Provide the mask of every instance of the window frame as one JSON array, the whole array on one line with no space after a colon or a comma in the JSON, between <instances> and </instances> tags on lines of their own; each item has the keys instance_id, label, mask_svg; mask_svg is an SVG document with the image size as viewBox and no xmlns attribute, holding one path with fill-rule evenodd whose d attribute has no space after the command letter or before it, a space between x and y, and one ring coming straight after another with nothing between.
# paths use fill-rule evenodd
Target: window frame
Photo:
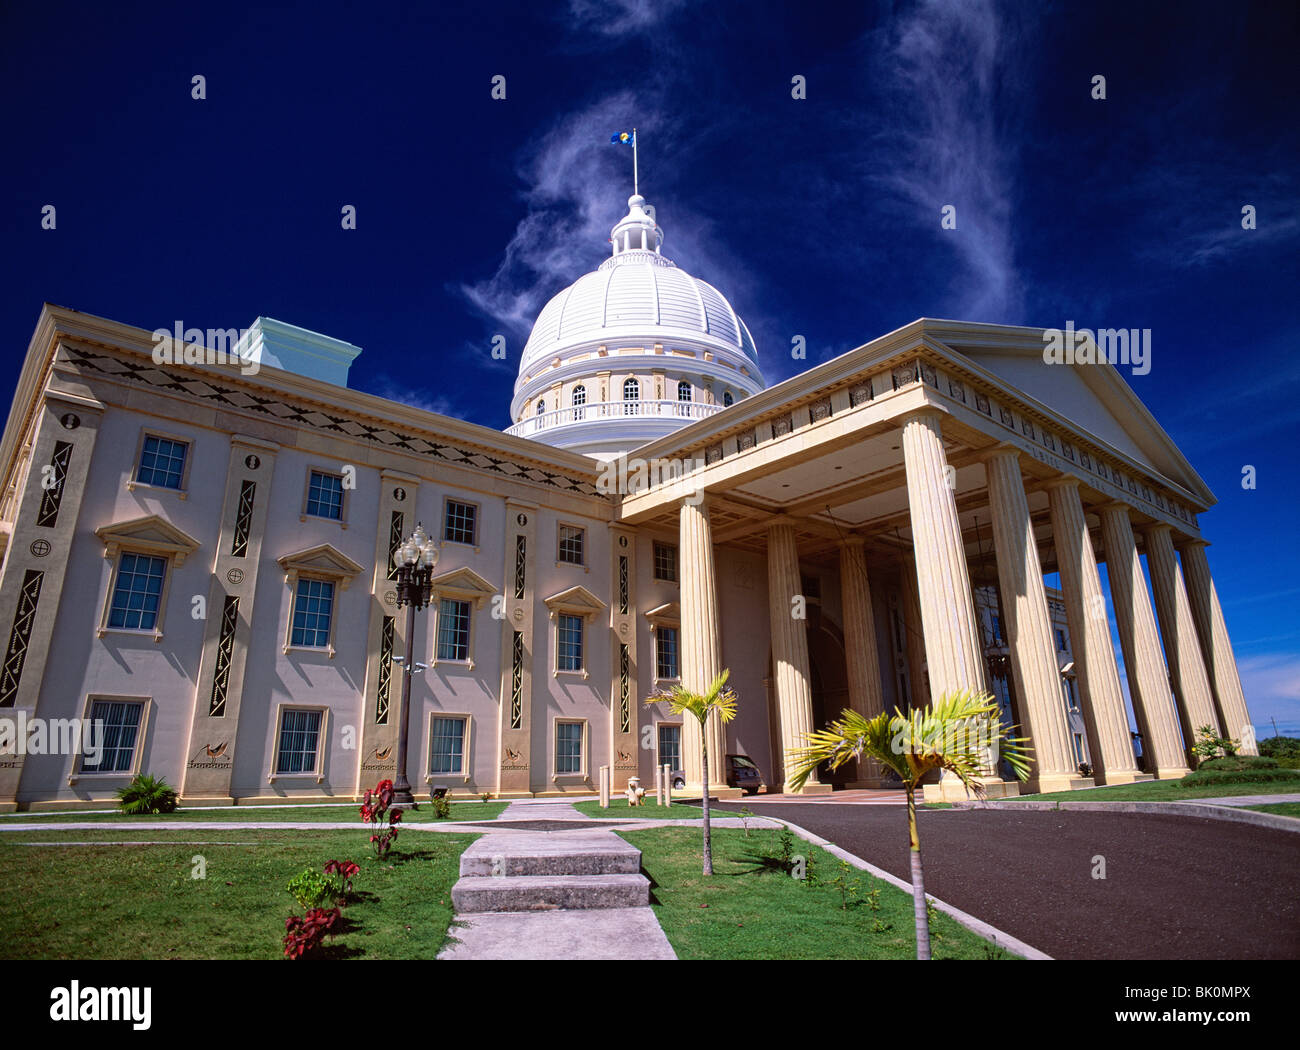
<instances>
[{"instance_id":1,"label":"window frame","mask_svg":"<svg viewBox=\"0 0 1300 1050\"><path fill-rule=\"evenodd\" d=\"M561 520L557 523L556 542L556 565L588 568L587 551L587 527L571 522ZM567 529L576 530L578 535L579 551L580 558L577 562L563 557L565 537L563 531Z\"/></svg>"},{"instance_id":2,"label":"window frame","mask_svg":"<svg viewBox=\"0 0 1300 1050\"><path fill-rule=\"evenodd\" d=\"M310 778L319 784L325 781L325 766L328 755L327 746L331 708L326 705L316 705L285 702L277 705L275 717L272 723L271 746L269 750L270 770L268 776L268 784L273 784L279 780L301 781ZM284 716L291 711L315 712L321 714L317 735L314 769L307 771L282 773L278 771L280 760L280 741L283 730Z\"/></svg>"},{"instance_id":3,"label":"window frame","mask_svg":"<svg viewBox=\"0 0 1300 1050\"><path fill-rule=\"evenodd\" d=\"M434 643L433 662L435 666L443 664L454 664L472 667L473 639L473 624L474 600L451 594L438 594L436 598L436 606L432 633ZM441 655L441 648L443 617L443 603L453 602L464 606L465 626L464 657L445 657Z\"/></svg>"},{"instance_id":4,"label":"window frame","mask_svg":"<svg viewBox=\"0 0 1300 1050\"><path fill-rule=\"evenodd\" d=\"M462 499L449 495L444 495L443 502L442 525L440 540L440 547L450 543L473 548L477 553L480 549L479 542L481 519L481 504ZM447 534L448 524L448 518L452 504L473 509L473 519L472 538L468 541L449 538Z\"/></svg>"},{"instance_id":5,"label":"window frame","mask_svg":"<svg viewBox=\"0 0 1300 1050\"><path fill-rule=\"evenodd\" d=\"M83 766L85 756L82 746L84 730L79 730L76 757L68 782L69 786L75 785L79 780L107 778L129 780L141 772L144 765L145 744L148 740L154 705L152 696L128 695L92 692L86 695L82 709L82 725L91 722L95 702L137 704L141 706L141 716L137 727L131 766L127 771L113 771L85 770Z\"/></svg>"},{"instance_id":6,"label":"window frame","mask_svg":"<svg viewBox=\"0 0 1300 1050\"><path fill-rule=\"evenodd\" d=\"M551 739L552 779L557 782L560 778L570 778L585 780L589 778L590 732L590 724L587 719L564 716L557 716L552 721ZM559 766L560 725L575 725L579 727L579 769L575 771L560 771Z\"/></svg>"},{"instance_id":7,"label":"window frame","mask_svg":"<svg viewBox=\"0 0 1300 1050\"><path fill-rule=\"evenodd\" d=\"M342 471L319 465L308 465L300 513L300 522L305 522L309 520L334 523L343 528L347 528L351 489L345 484L346 474ZM312 478L314 474L318 474L339 479L341 496L340 505L340 514L338 518L328 517L311 513L307 509L310 502Z\"/></svg>"},{"instance_id":8,"label":"window frame","mask_svg":"<svg viewBox=\"0 0 1300 1050\"><path fill-rule=\"evenodd\" d=\"M684 724L680 721L665 720L655 721L655 764L656 771L665 764L662 760L662 729L667 728L675 728L678 733L677 747L678 753L678 764L671 767L670 772L683 771L682 757Z\"/></svg>"},{"instance_id":9,"label":"window frame","mask_svg":"<svg viewBox=\"0 0 1300 1050\"><path fill-rule=\"evenodd\" d=\"M337 612L341 590L338 579L323 573L306 571L298 573L293 582L289 614L287 651L320 652L328 652L332 659L335 651L333 643ZM307 645L293 641L297 603L300 597L299 588L305 582L315 582L329 584L331 588L329 621L325 645Z\"/></svg>"},{"instance_id":10,"label":"window frame","mask_svg":"<svg viewBox=\"0 0 1300 1050\"><path fill-rule=\"evenodd\" d=\"M142 427L138 438L133 470L126 483L128 491L143 489L153 493L171 493L177 495L180 500L188 499L190 473L193 460L195 439L149 427ZM169 441L183 445L185 449L185 457L180 486L175 488L139 480L139 475L146 442L150 438Z\"/></svg>"},{"instance_id":11,"label":"window frame","mask_svg":"<svg viewBox=\"0 0 1300 1050\"><path fill-rule=\"evenodd\" d=\"M465 784L472 781L473 731L473 716L466 712L460 712L436 710L429 712L424 769L426 785L438 780L459 779ZM436 772L432 770L433 757L434 727L438 719L459 720L464 724L461 740L461 767L460 771L444 772Z\"/></svg>"},{"instance_id":12,"label":"window frame","mask_svg":"<svg viewBox=\"0 0 1300 1050\"><path fill-rule=\"evenodd\" d=\"M661 540L653 540L651 564L652 570L652 577L655 581L676 584L680 583L679 554L678 546ZM660 550L671 552L672 560L672 576L665 576L660 574Z\"/></svg>"},{"instance_id":13,"label":"window frame","mask_svg":"<svg viewBox=\"0 0 1300 1050\"><path fill-rule=\"evenodd\" d=\"M585 635L586 617L578 613L562 610L557 613L555 621L555 662L554 669L556 674L577 674L587 678L589 673L586 664L587 649ZM578 667L561 667L561 640L560 633L563 628L565 619L577 621L578 627Z\"/></svg>"},{"instance_id":14,"label":"window frame","mask_svg":"<svg viewBox=\"0 0 1300 1050\"><path fill-rule=\"evenodd\" d=\"M662 622L653 624L654 669L654 680L656 684L665 683L679 683L681 679L681 634L679 625ZM665 630L674 632L674 663L676 674L666 676L661 674L662 666L661 654L662 650L662 641L660 633Z\"/></svg>"}]
</instances>

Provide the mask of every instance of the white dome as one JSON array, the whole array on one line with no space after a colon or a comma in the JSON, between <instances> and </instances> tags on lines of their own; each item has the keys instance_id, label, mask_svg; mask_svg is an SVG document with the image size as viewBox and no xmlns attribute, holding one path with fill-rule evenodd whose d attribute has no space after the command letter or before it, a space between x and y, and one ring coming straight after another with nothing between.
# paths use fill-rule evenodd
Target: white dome
<instances>
[{"instance_id":1,"label":"white dome","mask_svg":"<svg viewBox=\"0 0 1300 1050\"><path fill-rule=\"evenodd\" d=\"M604 341L613 336L634 335L667 345L682 337L705 337L743 355L756 366L757 352L747 327L722 294L709 284L694 277L654 252L635 249L607 259L597 271L587 274L552 298L540 312L522 356L521 372L526 373L535 362L581 344Z\"/></svg>"},{"instance_id":2,"label":"white dome","mask_svg":"<svg viewBox=\"0 0 1300 1050\"><path fill-rule=\"evenodd\" d=\"M629 212L611 231L612 256L551 299L541 311L523 351L512 404L510 433L602 458L615 456L724 409L765 388L752 336L725 297L711 285L688 274L659 252L664 236L644 198L636 194L628 200Z\"/></svg>"}]
</instances>

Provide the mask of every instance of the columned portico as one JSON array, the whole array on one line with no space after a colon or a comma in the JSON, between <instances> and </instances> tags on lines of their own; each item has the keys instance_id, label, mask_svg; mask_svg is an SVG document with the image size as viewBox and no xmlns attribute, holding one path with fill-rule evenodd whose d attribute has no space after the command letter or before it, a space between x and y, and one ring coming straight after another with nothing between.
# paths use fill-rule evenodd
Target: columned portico
<instances>
[{"instance_id":1,"label":"columned portico","mask_svg":"<svg viewBox=\"0 0 1300 1050\"><path fill-rule=\"evenodd\" d=\"M722 669L718 600L712 532L706 496L694 502L688 498L681 502L679 527L681 618L681 680L684 687L697 692L706 691ZM704 730L708 751L710 793L714 795L736 794L726 788L724 761L726 751L725 730L716 712L709 720ZM701 791L702 781L700 725L691 715L682 718L682 760L687 792Z\"/></svg>"},{"instance_id":2,"label":"columned portico","mask_svg":"<svg viewBox=\"0 0 1300 1050\"><path fill-rule=\"evenodd\" d=\"M1186 587L1211 687L1213 691L1222 729L1226 735L1238 741L1241 753L1256 755L1258 751L1225 621L1205 554L1206 541L1192 540L1179 547Z\"/></svg>"},{"instance_id":3,"label":"columned portico","mask_svg":"<svg viewBox=\"0 0 1300 1050\"><path fill-rule=\"evenodd\" d=\"M1172 542L1171 527L1159 523L1145 531L1148 564L1172 688L1178 703L1178 709L1185 745L1190 749L1201 727L1209 725L1218 732L1219 725L1182 574Z\"/></svg>"},{"instance_id":4,"label":"columned portico","mask_svg":"<svg viewBox=\"0 0 1300 1050\"><path fill-rule=\"evenodd\" d=\"M1064 477L1048 486L1052 530L1067 620L1083 701L1082 706L1093 763L1105 784L1124 783L1153 779L1138 769L1132 746L1125 702L1122 692L1096 560L1077 481Z\"/></svg>"},{"instance_id":5,"label":"columned portico","mask_svg":"<svg viewBox=\"0 0 1300 1050\"><path fill-rule=\"evenodd\" d=\"M921 410L904 419L902 443L917 577L917 594L920 607L932 704L951 692L962 689L986 691L986 682L962 533L942 437L940 412ZM963 786L947 773L939 784L926 785L927 801L966 796ZM992 797L1019 794L1018 784L1008 784L991 775L983 779L987 793Z\"/></svg>"},{"instance_id":6,"label":"columned portico","mask_svg":"<svg viewBox=\"0 0 1300 1050\"><path fill-rule=\"evenodd\" d=\"M1180 732L1177 712L1169 685L1169 677L1133 532L1128 507L1121 503L1113 502L1102 506L1100 510L1109 582L1127 675L1148 769L1161 779L1179 779L1191 770Z\"/></svg>"},{"instance_id":7,"label":"columned portico","mask_svg":"<svg viewBox=\"0 0 1300 1050\"><path fill-rule=\"evenodd\" d=\"M807 745L807 734L813 729L812 704L807 636L806 599L802 592L797 549L793 527L779 519L768 529L768 600L772 650L773 676L780 722L783 785L791 781L798 764L792 760L792 751ZM832 787L819 783L815 770L808 778L800 793L806 794L827 793Z\"/></svg>"},{"instance_id":8,"label":"columned portico","mask_svg":"<svg viewBox=\"0 0 1300 1050\"><path fill-rule=\"evenodd\" d=\"M1033 791L1054 791L1093 786L1093 780L1079 775L1072 750L1040 561L1019 466L1019 451L1013 448L998 448L985 458L1003 616L1008 633L1013 680L1022 704L1033 749L1033 771L1029 784Z\"/></svg>"},{"instance_id":9,"label":"columned portico","mask_svg":"<svg viewBox=\"0 0 1300 1050\"><path fill-rule=\"evenodd\" d=\"M865 718L871 718L883 712L881 676L870 584L863 539L853 535L840 544L839 556L845 647L850 708ZM859 780L852 785L858 787L878 787L885 783L877 763L866 760L860 763Z\"/></svg>"}]
</instances>

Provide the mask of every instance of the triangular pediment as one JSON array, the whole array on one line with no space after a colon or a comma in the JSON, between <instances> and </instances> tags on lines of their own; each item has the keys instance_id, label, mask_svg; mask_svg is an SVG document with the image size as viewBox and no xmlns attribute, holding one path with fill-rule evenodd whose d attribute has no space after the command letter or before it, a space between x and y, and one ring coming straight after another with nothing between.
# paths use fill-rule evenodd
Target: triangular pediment
<instances>
[{"instance_id":1,"label":"triangular pediment","mask_svg":"<svg viewBox=\"0 0 1300 1050\"><path fill-rule=\"evenodd\" d=\"M282 556L276 559L287 575L293 576L305 572L312 572L347 580L363 571L363 567L348 557L330 544L326 543Z\"/></svg>"},{"instance_id":2,"label":"triangular pediment","mask_svg":"<svg viewBox=\"0 0 1300 1050\"><path fill-rule=\"evenodd\" d=\"M124 548L174 556L177 565L200 546L199 541L157 515L150 515L104 526L96 530L96 535L104 542L107 556L112 556Z\"/></svg>"},{"instance_id":3,"label":"triangular pediment","mask_svg":"<svg viewBox=\"0 0 1300 1050\"><path fill-rule=\"evenodd\" d=\"M925 321L927 341L959 359L964 358L1020 399L1039 405L1131 459L1141 467L1172 482L1206 505L1215 503L1213 493L1137 395L1121 370L1133 365L1116 366L1107 360L1051 364L1044 360L1044 333L1043 329ZM1091 357L1099 357L1095 341L1091 346Z\"/></svg>"},{"instance_id":4,"label":"triangular pediment","mask_svg":"<svg viewBox=\"0 0 1300 1050\"><path fill-rule=\"evenodd\" d=\"M498 593L497 589L481 576L468 567L462 567L439 575L431 581L433 592L436 594L474 601L480 605L485 598Z\"/></svg>"},{"instance_id":5,"label":"triangular pediment","mask_svg":"<svg viewBox=\"0 0 1300 1050\"><path fill-rule=\"evenodd\" d=\"M606 608L606 604L585 587L578 585L544 599L552 617L561 612L588 617L593 616Z\"/></svg>"},{"instance_id":6,"label":"triangular pediment","mask_svg":"<svg viewBox=\"0 0 1300 1050\"><path fill-rule=\"evenodd\" d=\"M663 624L673 626L679 625L681 615L680 602L673 601L659 606L646 612L644 616L651 624Z\"/></svg>"}]
</instances>

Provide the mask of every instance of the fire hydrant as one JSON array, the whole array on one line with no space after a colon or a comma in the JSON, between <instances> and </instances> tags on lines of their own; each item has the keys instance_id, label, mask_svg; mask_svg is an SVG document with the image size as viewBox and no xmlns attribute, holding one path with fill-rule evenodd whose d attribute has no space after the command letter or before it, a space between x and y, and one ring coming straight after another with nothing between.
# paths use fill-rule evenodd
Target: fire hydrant
<instances>
[{"instance_id":1,"label":"fire hydrant","mask_svg":"<svg viewBox=\"0 0 1300 1050\"><path fill-rule=\"evenodd\" d=\"M625 793L629 806L638 806L643 804L643 798L645 794L645 790L640 786L638 777L633 776L628 778L627 785Z\"/></svg>"}]
</instances>

